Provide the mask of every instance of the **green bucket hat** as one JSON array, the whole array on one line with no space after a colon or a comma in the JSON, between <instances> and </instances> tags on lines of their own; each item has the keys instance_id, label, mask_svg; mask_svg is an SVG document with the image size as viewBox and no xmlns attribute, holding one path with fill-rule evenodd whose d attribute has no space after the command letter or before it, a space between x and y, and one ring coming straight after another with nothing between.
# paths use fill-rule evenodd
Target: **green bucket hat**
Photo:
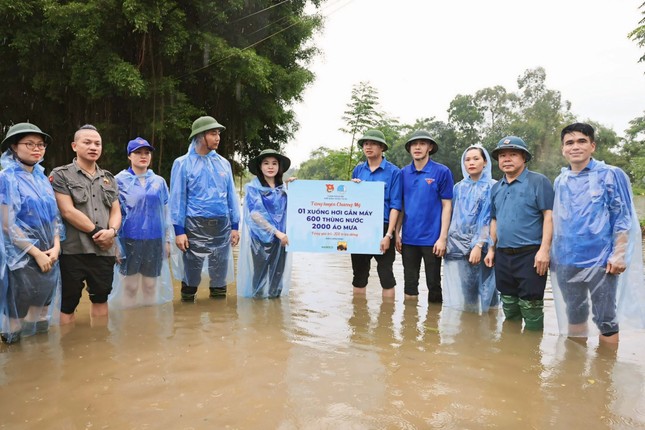
<instances>
[{"instance_id":1,"label":"green bucket hat","mask_svg":"<svg viewBox=\"0 0 645 430\"><path fill-rule=\"evenodd\" d=\"M6 151L9 147L11 145L18 142L22 136L29 134L36 134L42 137L46 144L51 144L52 140L49 135L41 131L41 129L35 125L30 123L17 123L9 128L5 138L0 145L0 148L2 152Z\"/></svg>"},{"instance_id":2,"label":"green bucket hat","mask_svg":"<svg viewBox=\"0 0 645 430\"><path fill-rule=\"evenodd\" d=\"M528 149L527 144L520 138L516 136L507 136L499 141L495 149L491 150L491 156L496 160L498 160L499 151L506 149L516 149L524 152L526 156L525 162L531 161L532 156Z\"/></svg>"},{"instance_id":3,"label":"green bucket hat","mask_svg":"<svg viewBox=\"0 0 645 430\"><path fill-rule=\"evenodd\" d=\"M226 127L218 123L217 120L210 116L202 116L195 120L192 125L192 131L189 137L189 141L197 134L205 132L209 130L216 129L225 130Z\"/></svg>"},{"instance_id":4,"label":"green bucket hat","mask_svg":"<svg viewBox=\"0 0 645 430\"><path fill-rule=\"evenodd\" d=\"M278 159L282 172L282 173L286 172L289 168L291 164L291 160L287 157L282 155L277 151L272 149L264 149L258 156L251 160L248 167L250 172L255 175L258 175L261 171L260 166L264 158L270 157L274 157Z\"/></svg>"},{"instance_id":5,"label":"green bucket hat","mask_svg":"<svg viewBox=\"0 0 645 430\"><path fill-rule=\"evenodd\" d=\"M383 151L388 151L388 145L386 141L383 133L379 130L375 129L370 130L366 131L364 135L359 139L357 143L360 148L362 148L365 141L373 141L381 143L384 147Z\"/></svg>"},{"instance_id":6,"label":"green bucket hat","mask_svg":"<svg viewBox=\"0 0 645 430\"><path fill-rule=\"evenodd\" d=\"M405 144L405 148L408 153L410 152L410 147L412 143L416 140L423 140L433 144L433 145L429 153L430 156L438 151L438 145L434 139L433 139L428 131L424 130L415 130Z\"/></svg>"}]
</instances>

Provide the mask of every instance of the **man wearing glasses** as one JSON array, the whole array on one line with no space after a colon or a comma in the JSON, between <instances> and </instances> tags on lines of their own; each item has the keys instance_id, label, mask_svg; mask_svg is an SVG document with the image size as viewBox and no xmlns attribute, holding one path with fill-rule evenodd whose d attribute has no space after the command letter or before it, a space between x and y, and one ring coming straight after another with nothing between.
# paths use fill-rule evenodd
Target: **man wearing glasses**
<instances>
[{"instance_id":1,"label":"man wearing glasses","mask_svg":"<svg viewBox=\"0 0 645 430\"><path fill-rule=\"evenodd\" d=\"M53 169L50 178L66 230L66 238L62 243L62 254L60 260L62 283L61 324L74 323L76 308L80 300L85 282L91 301L91 317L106 317L108 312L107 299L112 287L115 252L114 240L121 223L121 215L116 182L112 174L96 165L102 151L102 139L96 128L91 125L83 125L75 134L71 146L77 157L70 164Z\"/></svg>"}]
</instances>

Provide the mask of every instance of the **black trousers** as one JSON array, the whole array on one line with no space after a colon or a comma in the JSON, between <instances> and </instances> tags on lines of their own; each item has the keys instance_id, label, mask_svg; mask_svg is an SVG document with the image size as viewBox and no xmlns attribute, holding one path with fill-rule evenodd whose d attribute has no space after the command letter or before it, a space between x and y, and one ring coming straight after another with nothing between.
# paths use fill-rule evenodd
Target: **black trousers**
<instances>
[{"instance_id":1,"label":"black trousers","mask_svg":"<svg viewBox=\"0 0 645 430\"><path fill-rule=\"evenodd\" d=\"M406 295L419 295L418 285L419 281L421 260L423 259L425 267L426 277L426 283L429 293L429 298L435 298L440 299L442 295L441 284L441 266L442 258L435 255L432 246L421 246L407 245L403 244L402 249L402 259L404 271L404 291Z\"/></svg>"},{"instance_id":2,"label":"black trousers","mask_svg":"<svg viewBox=\"0 0 645 430\"><path fill-rule=\"evenodd\" d=\"M374 258L377 263L377 270L382 288L385 289L391 289L397 284L393 272L393 265L395 258L395 241L391 240L390 248L383 254L372 255L362 254L351 254L352 267L353 271L353 279L352 283L355 288L363 288L367 286L369 275L371 258ZM387 232L388 224L384 224L384 236Z\"/></svg>"}]
</instances>

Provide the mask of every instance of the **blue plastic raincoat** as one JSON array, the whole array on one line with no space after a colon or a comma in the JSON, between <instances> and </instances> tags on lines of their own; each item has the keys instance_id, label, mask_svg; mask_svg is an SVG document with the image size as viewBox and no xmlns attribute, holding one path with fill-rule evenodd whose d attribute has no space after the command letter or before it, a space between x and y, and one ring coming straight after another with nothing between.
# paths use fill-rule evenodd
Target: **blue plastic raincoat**
<instances>
[{"instance_id":1,"label":"blue plastic raincoat","mask_svg":"<svg viewBox=\"0 0 645 430\"><path fill-rule=\"evenodd\" d=\"M287 294L290 286L291 262L291 254L286 252L285 247L281 246L280 241L275 235L276 231L286 232L287 195L284 184L274 188L262 186L258 178L254 178L246 187L246 191L240 251L238 259L237 291L239 296L258 298L274 298Z\"/></svg>"},{"instance_id":2,"label":"blue plastic raincoat","mask_svg":"<svg viewBox=\"0 0 645 430\"><path fill-rule=\"evenodd\" d=\"M108 299L111 309L160 304L172 301L173 291L167 252L170 248L170 223L168 213L168 188L164 179L149 169L143 175L137 175L130 169L125 169L115 176L119 190L119 201L122 213L122 222L118 239L118 257L112 291Z\"/></svg>"},{"instance_id":3,"label":"blue plastic raincoat","mask_svg":"<svg viewBox=\"0 0 645 430\"><path fill-rule=\"evenodd\" d=\"M170 185L170 216L176 235L188 234L190 248L183 254L173 245L171 258L174 277L192 287L197 287L202 278L200 272L209 274L211 288L220 288L234 280L234 266L230 236L230 231L238 229L240 218L240 209L230 163L214 151L202 156L195 151L196 141L194 138L189 147L188 153L176 159L173 164Z\"/></svg>"},{"instance_id":4,"label":"blue plastic raincoat","mask_svg":"<svg viewBox=\"0 0 645 430\"><path fill-rule=\"evenodd\" d=\"M574 172L564 167L554 183L555 195L553 214L554 231L551 252L551 277L560 333L569 336L586 336L599 333L610 334L626 328L645 328L645 292L642 255L642 237L627 175L620 169L592 159L587 167L580 172ZM626 263L627 269L620 275L605 274L608 262L616 263L621 260Z\"/></svg>"},{"instance_id":5,"label":"blue plastic raincoat","mask_svg":"<svg viewBox=\"0 0 645 430\"><path fill-rule=\"evenodd\" d=\"M453 211L448 236L446 254L444 258L444 274L446 279L443 289L443 305L461 310L476 312L487 312L490 306L497 306L498 296L495 286L494 271L483 264L483 259L491 242L490 235L490 223L491 189L496 181L492 179L492 166L489 154L481 145L474 145L464 151L461 158L461 166L464 179L455 185L453 191ZM473 181L468 174L464 162L466 154L472 148L482 149L486 162L479 181ZM482 259L478 265L471 265L468 260L470 252L478 244L482 244Z\"/></svg>"},{"instance_id":6,"label":"blue plastic raincoat","mask_svg":"<svg viewBox=\"0 0 645 430\"><path fill-rule=\"evenodd\" d=\"M42 272L35 259L27 253L34 246L44 252L54 247L56 237L64 241L63 226L52 187L40 163L36 164L32 172L28 172L15 158L11 151L7 149L0 159L3 169L0 173L0 191L1 219L4 232L4 253L6 257L6 263L8 287L3 290L2 301L4 310L0 327L2 333L11 333L19 330L23 337L46 331L49 325L58 323L60 314L61 285L59 265L57 260L48 272ZM40 308L39 315L35 318L33 308ZM30 307L32 311L28 317Z\"/></svg>"}]
</instances>

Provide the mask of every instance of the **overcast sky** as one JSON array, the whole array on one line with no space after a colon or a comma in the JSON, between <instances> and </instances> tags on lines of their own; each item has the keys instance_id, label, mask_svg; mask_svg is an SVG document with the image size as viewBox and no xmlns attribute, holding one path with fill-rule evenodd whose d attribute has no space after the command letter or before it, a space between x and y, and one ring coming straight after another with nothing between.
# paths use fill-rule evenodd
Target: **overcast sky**
<instances>
[{"instance_id":1,"label":"overcast sky","mask_svg":"<svg viewBox=\"0 0 645 430\"><path fill-rule=\"evenodd\" d=\"M627 35L642 17L638 8L643 0L545 0L532 2L513 0L460 0L446 1L412 0L327 0L321 12L326 18L324 29L314 43L323 52L310 66L317 78L304 93L304 102L294 107L301 127L294 140L286 146L286 154L297 165L308 159L310 152L321 146L336 148L350 145L351 137L337 130L344 125L341 118L351 95L352 87L362 81L369 81L379 92L381 110L405 123L412 123L416 118L431 117L446 121L448 104L458 94L472 94L482 88L501 85L510 91L517 91L516 79L527 69L542 66L546 70L548 88L561 91L563 99L572 102L572 112L581 120L589 118L598 121L622 134L631 119L641 115L645 109L645 64L637 62L643 52Z\"/></svg>"}]
</instances>

